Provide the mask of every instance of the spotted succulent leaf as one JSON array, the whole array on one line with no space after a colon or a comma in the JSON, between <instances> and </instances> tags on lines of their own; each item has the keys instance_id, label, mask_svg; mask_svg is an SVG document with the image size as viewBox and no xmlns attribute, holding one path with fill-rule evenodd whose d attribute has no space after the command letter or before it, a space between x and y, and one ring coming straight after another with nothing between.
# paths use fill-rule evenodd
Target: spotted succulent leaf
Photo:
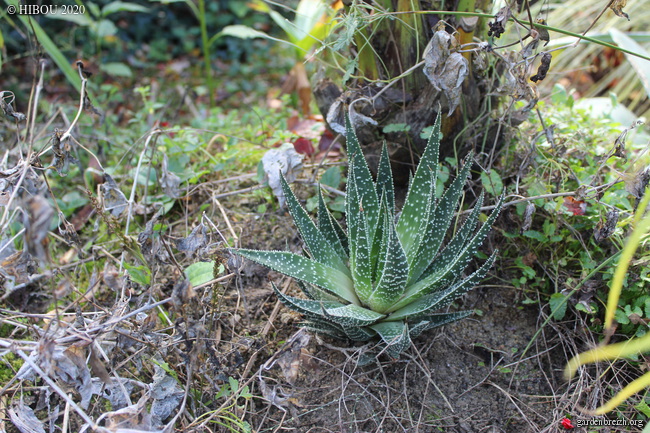
<instances>
[{"instance_id":1,"label":"spotted succulent leaf","mask_svg":"<svg viewBox=\"0 0 650 433\"><path fill-rule=\"evenodd\" d=\"M406 287L406 283L408 276L408 261L397 234L395 227L392 221L388 221L388 235L386 251L384 256L380 258L381 275L378 280L370 297L367 302L372 309L379 312L385 312L402 296Z\"/></svg>"},{"instance_id":2,"label":"spotted succulent leaf","mask_svg":"<svg viewBox=\"0 0 650 433\"><path fill-rule=\"evenodd\" d=\"M439 251L462 193L462 189L470 172L471 165L468 161L462 168L459 174L449 187L445 192L437 205L429 209L430 215L427 226L424 230L424 236L420 236L427 241L423 242L419 245L418 253L412 256L412 262L411 274L409 278L410 282L417 281ZM471 153L467 160L471 161Z\"/></svg>"},{"instance_id":3,"label":"spotted succulent leaf","mask_svg":"<svg viewBox=\"0 0 650 433\"><path fill-rule=\"evenodd\" d=\"M492 224L496 218L500 210L503 200L502 196L496 207L487 220L467 244L453 257L440 256L428 267L423 274L422 279L409 286L404 295L399 301L394 304L388 312L392 312L404 307L412 302L437 290L449 283L455 280L457 275L464 269L475 254L485 238Z\"/></svg>"},{"instance_id":4,"label":"spotted succulent leaf","mask_svg":"<svg viewBox=\"0 0 650 433\"><path fill-rule=\"evenodd\" d=\"M379 201L376 188L369 168L360 146L355 132L350 123L349 118L346 121L346 131L347 149L350 169L348 175L348 187L352 184L356 187L358 196L357 202L364 210L371 233L373 233L379 217Z\"/></svg>"},{"instance_id":5,"label":"spotted succulent leaf","mask_svg":"<svg viewBox=\"0 0 650 433\"><path fill-rule=\"evenodd\" d=\"M362 303L367 303L367 299L371 296L373 290L371 253L370 249L368 236L369 234L364 211L360 211L357 222L358 223L357 236L355 243L354 262L355 266L351 270L356 293Z\"/></svg>"},{"instance_id":6,"label":"spotted succulent leaf","mask_svg":"<svg viewBox=\"0 0 650 433\"><path fill-rule=\"evenodd\" d=\"M348 257L347 250L347 239L343 230L335 219L333 219L326 206L323 198L321 189L318 187L318 197L319 199L317 221L318 219L318 228L324 237L343 261L347 261Z\"/></svg>"},{"instance_id":7,"label":"spotted succulent leaf","mask_svg":"<svg viewBox=\"0 0 650 433\"><path fill-rule=\"evenodd\" d=\"M397 227L397 231L404 250L410 260L416 254L422 238L422 232L426 229L429 222L428 217L431 207L435 205L434 201L435 197L440 142L439 138L440 126L440 117L438 116L433 128L426 148L421 158L414 177L411 182Z\"/></svg>"},{"instance_id":8,"label":"spotted succulent leaf","mask_svg":"<svg viewBox=\"0 0 650 433\"><path fill-rule=\"evenodd\" d=\"M491 255L485 263L481 267L468 277L446 289L432 293L415 300L404 307L390 314L386 321L406 320L405 319L411 320L426 315L430 315L433 311L444 309L461 296L465 294L484 278L487 273L494 263L496 257L496 253Z\"/></svg>"},{"instance_id":9,"label":"spotted succulent leaf","mask_svg":"<svg viewBox=\"0 0 650 433\"><path fill-rule=\"evenodd\" d=\"M396 322L383 322L369 326L379 334L386 346L386 353L392 358L398 358L400 354L410 346L411 342L408 324L405 322Z\"/></svg>"},{"instance_id":10,"label":"spotted succulent leaf","mask_svg":"<svg viewBox=\"0 0 650 433\"><path fill-rule=\"evenodd\" d=\"M286 202L292 216L311 255L316 262L335 268L344 273L349 274L350 270L337 251L314 223L304 208L299 203L283 175L281 173L280 177L282 187Z\"/></svg>"},{"instance_id":11,"label":"spotted succulent leaf","mask_svg":"<svg viewBox=\"0 0 650 433\"><path fill-rule=\"evenodd\" d=\"M483 194L479 199L470 215L448 243L443 247L443 241L449 229L471 167L471 156L438 202L436 196L440 121L437 121L415 174L411 179L405 204L399 217L395 221L395 200L392 175L386 145L382 149L376 183L372 178L356 136L347 120L347 133L349 166L346 198L347 233L330 214L319 190L317 225L313 222L296 198L284 178L282 184L291 213L305 241L310 257L305 257L287 252L232 249L233 252L297 279L307 299L296 298L282 293L273 286L283 304L303 314L306 320L302 326L325 335L357 341L378 339L388 355L395 358L411 344L411 339L429 329L466 317L470 312L437 314L477 284L494 263L496 252L476 271L467 278L460 277L486 236L502 205L502 197L486 222L477 230Z\"/></svg>"},{"instance_id":12,"label":"spotted succulent leaf","mask_svg":"<svg viewBox=\"0 0 650 433\"><path fill-rule=\"evenodd\" d=\"M425 331L463 319L471 315L473 311L462 311L460 312L448 313L431 315L425 318L414 325L410 325L410 334L411 338L415 338Z\"/></svg>"},{"instance_id":13,"label":"spotted succulent leaf","mask_svg":"<svg viewBox=\"0 0 650 433\"><path fill-rule=\"evenodd\" d=\"M388 152L386 142L383 143L383 144L377 172L377 182L376 186L377 190L377 195L380 200L380 216L381 214L381 200L385 195L385 204L390 213L391 218L393 216L395 208L394 187L393 179Z\"/></svg>"},{"instance_id":14,"label":"spotted succulent leaf","mask_svg":"<svg viewBox=\"0 0 650 433\"><path fill-rule=\"evenodd\" d=\"M359 302L354 290L353 283L350 276L334 268L327 266L304 257L289 252L279 251L262 251L246 249L230 249L231 252L254 261L286 275L316 286L350 303L358 304Z\"/></svg>"},{"instance_id":15,"label":"spotted succulent leaf","mask_svg":"<svg viewBox=\"0 0 650 433\"><path fill-rule=\"evenodd\" d=\"M481 193L472 211L465 222L452 239L443 250L443 254L447 253L444 258L439 259L441 264L444 265L445 261L454 256L453 252L458 252L466 243L469 237L474 233L478 220L483 201L484 195ZM415 256L410 269L409 281L417 281L431 264L438 249L437 241L422 243L419 253ZM430 240L431 236L439 235L438 233L434 234L425 237ZM442 231L432 227L432 231Z\"/></svg>"},{"instance_id":16,"label":"spotted succulent leaf","mask_svg":"<svg viewBox=\"0 0 650 433\"><path fill-rule=\"evenodd\" d=\"M333 307L323 307L325 316L343 327L354 327L371 325L385 318L386 316L366 308L360 307L350 303L349 305Z\"/></svg>"}]
</instances>

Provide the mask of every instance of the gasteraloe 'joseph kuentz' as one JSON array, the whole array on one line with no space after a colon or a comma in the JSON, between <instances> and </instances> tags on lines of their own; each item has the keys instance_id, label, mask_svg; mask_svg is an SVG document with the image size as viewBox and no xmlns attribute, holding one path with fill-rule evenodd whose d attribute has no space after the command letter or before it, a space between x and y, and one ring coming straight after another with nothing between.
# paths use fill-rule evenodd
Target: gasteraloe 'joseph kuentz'
<instances>
[{"instance_id":1,"label":"gasteraloe 'joseph kuentz'","mask_svg":"<svg viewBox=\"0 0 650 433\"><path fill-rule=\"evenodd\" d=\"M471 312L436 313L467 292L483 278L494 261L496 252L477 270L469 276L462 276L464 270L485 238L501 207L502 198L481 228L476 229L483 198L482 193L464 224L443 248L443 241L452 221L472 164L471 155L447 190L436 200L440 122L438 118L410 186L401 214L396 219L393 181L386 146L382 150L376 183L372 177L354 131L347 120L347 142L349 165L346 204L347 234L327 210L321 194L316 225L302 207L284 179L282 185L290 212L304 240L310 258L288 252L233 249L235 253L296 279L308 300L284 295L274 286L276 293L285 305L303 314L308 329L342 339L357 341L379 340L389 356L396 357L411 345L411 339L424 331L468 316Z\"/></svg>"}]
</instances>

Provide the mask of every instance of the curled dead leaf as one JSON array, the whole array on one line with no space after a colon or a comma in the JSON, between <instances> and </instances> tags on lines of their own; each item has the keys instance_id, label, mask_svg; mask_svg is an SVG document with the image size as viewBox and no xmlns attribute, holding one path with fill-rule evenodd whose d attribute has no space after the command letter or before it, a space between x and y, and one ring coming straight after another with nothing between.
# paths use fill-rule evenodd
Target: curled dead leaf
<instances>
[{"instance_id":1,"label":"curled dead leaf","mask_svg":"<svg viewBox=\"0 0 650 433\"><path fill-rule=\"evenodd\" d=\"M627 0L614 0L610 6L609 6L612 10L617 16L625 18L629 21L630 21L629 15L627 13L623 12L623 8L627 5Z\"/></svg>"},{"instance_id":2,"label":"curled dead leaf","mask_svg":"<svg viewBox=\"0 0 650 433\"><path fill-rule=\"evenodd\" d=\"M594 231L594 237L597 242L601 242L611 236L615 231L619 216L619 212L617 209L613 209L606 213L605 221L601 220L598 222Z\"/></svg>"}]
</instances>

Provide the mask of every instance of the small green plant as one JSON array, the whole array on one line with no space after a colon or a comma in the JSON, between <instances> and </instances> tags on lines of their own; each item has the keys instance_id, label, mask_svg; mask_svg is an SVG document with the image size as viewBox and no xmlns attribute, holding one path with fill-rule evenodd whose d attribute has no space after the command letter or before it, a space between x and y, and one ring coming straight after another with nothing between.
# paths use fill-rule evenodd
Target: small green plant
<instances>
[{"instance_id":1,"label":"small green plant","mask_svg":"<svg viewBox=\"0 0 650 433\"><path fill-rule=\"evenodd\" d=\"M630 235L621 253L608 296L604 326L606 333L613 334L614 330L614 321L626 274L638 247L647 242L650 231L650 215L645 215L650 203L650 189L646 189L646 193L638 208L634 218L634 229ZM622 342L598 347L574 356L568 363L564 372L566 380L570 380L575 374L580 366L601 361L616 360L650 351L650 333L646 333L643 337L630 339ZM650 372L646 372L644 375L631 382L609 401L593 411L593 415L601 415L613 411L619 405L632 396L645 388L650 387Z\"/></svg>"},{"instance_id":2,"label":"small green plant","mask_svg":"<svg viewBox=\"0 0 650 433\"><path fill-rule=\"evenodd\" d=\"M346 204L347 234L327 210L321 195L319 199L318 224L314 224L283 178L282 184L290 212L307 246L310 258L283 251L259 251L247 249L232 249L233 252L298 280L304 293L309 299L300 299L283 294L274 286L275 291L285 305L305 315L307 329L342 339L365 341L379 338L388 355L395 358L411 345L411 339L424 331L468 316L472 312L435 313L468 291L483 278L494 261L496 252L476 271L465 279L461 275L487 234L501 207L502 198L480 229L476 230L483 194L464 224L443 248L443 241L450 226L472 164L471 154L456 178L437 201L436 195L440 126L438 117L413 179L401 213L396 219L393 183L387 150L384 146L380 160L377 178L374 182L349 118L346 123L349 166Z\"/></svg>"}]
</instances>

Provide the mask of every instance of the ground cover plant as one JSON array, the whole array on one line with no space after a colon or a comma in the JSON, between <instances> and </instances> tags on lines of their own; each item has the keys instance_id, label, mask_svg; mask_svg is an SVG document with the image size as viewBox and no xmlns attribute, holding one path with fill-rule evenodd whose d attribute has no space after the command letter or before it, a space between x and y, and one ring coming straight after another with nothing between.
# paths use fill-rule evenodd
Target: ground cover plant
<instances>
[{"instance_id":1,"label":"ground cover plant","mask_svg":"<svg viewBox=\"0 0 650 433\"><path fill-rule=\"evenodd\" d=\"M616 95L591 91L598 99L581 100L571 71L555 69L557 52L576 53L569 43L555 45L558 20L545 7L562 11L562 4L504 2L492 8L463 1L446 15L410 2L341 2L332 9L330 37L314 42L303 66L317 93L328 79L345 90L321 116L306 116L303 101L281 93L282 77L295 66L296 52L264 38L241 40L220 33L225 25L243 25L280 40L292 33L271 25L283 17L294 23L299 2L265 4L278 15L240 9L241 2L180 2L165 10L163 2L104 2L90 13L86 26L65 25L51 18L2 15L0 206L0 428L9 431L300 431L447 431L560 432L591 416L581 408L596 409L639 376L648 363L643 355L583 367L570 383L561 376L567 360L607 339L613 344L648 334L647 236L631 261L614 314L616 327L605 334L603 324L608 288L624 241L641 214L637 206L647 182L647 131L636 119L648 104L638 85L621 99L637 111L625 110ZM385 231L390 246L421 270L429 259L440 265L450 255L466 261L453 284L422 302L476 288L433 314L452 319L471 311L469 318L406 337L421 321L366 323L380 329L396 326L395 338L371 328L369 342L349 342L348 326L331 325L332 311L311 309L312 323L326 327L343 341L300 328L306 317L282 304L302 305L305 294L319 291L231 252L276 250L316 260L313 240L299 232L332 224L328 234L344 271L351 256L382 249L381 243L349 245L365 233L345 218L352 215ZM439 94L459 103L453 114L447 99L441 116L442 158L404 138L438 141L434 117L415 125L397 118L413 103L404 79L441 87L453 84L434 79L460 57L468 59L467 79ZM428 211L444 215L436 253L421 254L426 236L404 235L413 194L427 198ZM650 399L642 391L619 405L606 416L639 424L617 425L608 431L636 431L648 419ZM450 49L441 58L437 49L391 53L392 64L377 62L385 35L390 49L414 39L424 49L431 38ZM568 32L579 36L602 10L604 19L634 10L617 1L590 12L587 24ZM345 153L345 113L364 137ZM392 232L389 172L403 174L394 191L396 224ZM446 124L483 126L481 135L469 126L464 139ZM391 309L370 296L367 303L382 316ZM470 91L473 79L483 94L457 97L456 90ZM113 24L109 33L95 32L103 20ZM476 151L462 165L463 144ZM366 285L365 270L348 276ZM478 106L479 117L457 121ZM477 260L468 258L484 235ZM337 223L348 236L348 250L343 245ZM505 195L498 219L493 206ZM480 18L471 32L468 28L467 18ZM143 36L143 22L157 23ZM642 13L629 13L632 24Z\"/></svg>"}]
</instances>

